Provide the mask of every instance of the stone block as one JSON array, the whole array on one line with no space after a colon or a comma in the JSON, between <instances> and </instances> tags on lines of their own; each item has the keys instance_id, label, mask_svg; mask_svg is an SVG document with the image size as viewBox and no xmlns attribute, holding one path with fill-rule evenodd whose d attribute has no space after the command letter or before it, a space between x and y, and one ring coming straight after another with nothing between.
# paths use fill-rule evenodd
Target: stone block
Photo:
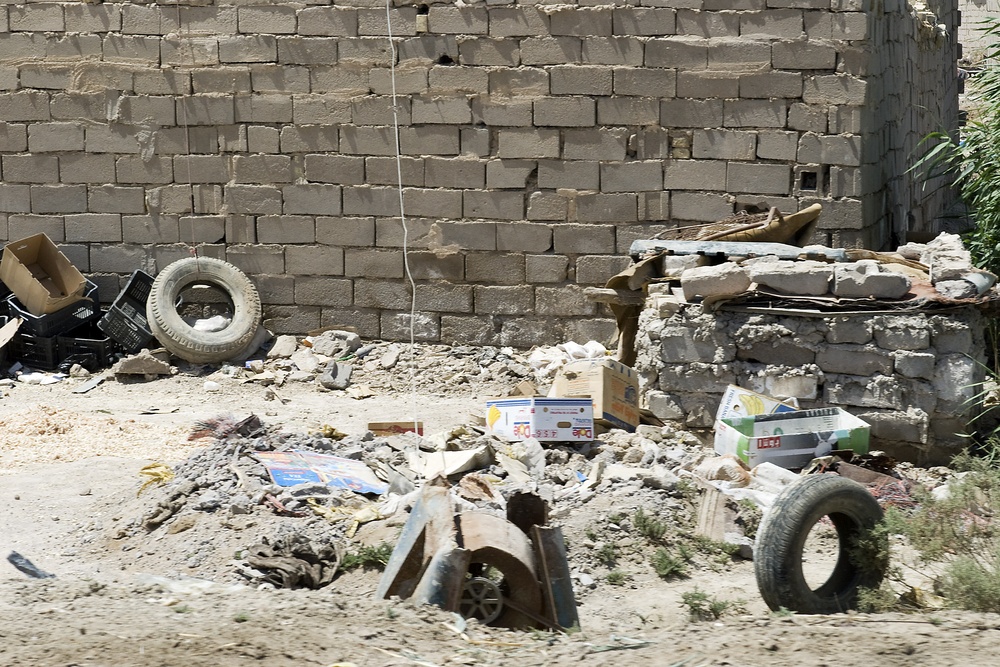
<instances>
[{"instance_id":1,"label":"stone block","mask_svg":"<svg viewBox=\"0 0 1000 667\"><path fill-rule=\"evenodd\" d=\"M446 344L487 345L499 345L499 323L491 316L477 316L443 315L440 320L441 332L441 341Z\"/></svg>"},{"instance_id":2,"label":"stone block","mask_svg":"<svg viewBox=\"0 0 1000 667\"><path fill-rule=\"evenodd\" d=\"M594 125L596 120L596 105L594 99L587 97L566 97L564 98L542 98L535 101L533 108L533 120L535 126L546 127L588 127Z\"/></svg>"},{"instance_id":3,"label":"stone block","mask_svg":"<svg viewBox=\"0 0 1000 667\"><path fill-rule=\"evenodd\" d=\"M698 158L737 160L753 160L756 155L756 134L752 132L733 130L694 130L693 137L692 157Z\"/></svg>"},{"instance_id":4,"label":"stone block","mask_svg":"<svg viewBox=\"0 0 1000 667\"><path fill-rule=\"evenodd\" d=\"M605 254L614 252L615 244L615 230L613 225L569 224L559 224L552 229L553 239L553 248L556 253L572 255L581 254Z\"/></svg>"},{"instance_id":5,"label":"stone block","mask_svg":"<svg viewBox=\"0 0 1000 667\"><path fill-rule=\"evenodd\" d=\"M582 160L615 161L624 160L626 156L628 139L630 134L625 128L593 128L577 130L563 130L563 146L562 157L566 160ZM539 157L559 157L558 153Z\"/></svg>"},{"instance_id":6,"label":"stone block","mask_svg":"<svg viewBox=\"0 0 1000 667\"><path fill-rule=\"evenodd\" d=\"M673 220L677 220L701 222L712 222L732 216L734 208L732 199L727 195L721 194L699 193L691 192L672 192L671 197L671 211Z\"/></svg>"},{"instance_id":7,"label":"stone block","mask_svg":"<svg viewBox=\"0 0 1000 667\"><path fill-rule=\"evenodd\" d=\"M708 65L708 40L683 37L677 38L650 38L646 44L644 65L651 68L669 68L674 70L683 71L706 69Z\"/></svg>"},{"instance_id":8,"label":"stone block","mask_svg":"<svg viewBox=\"0 0 1000 667\"><path fill-rule=\"evenodd\" d=\"M602 192L615 192L619 193L643 191L660 191L663 187L664 179L662 162L658 161L634 161L621 163L610 163L600 165L600 188Z\"/></svg>"},{"instance_id":9,"label":"stone block","mask_svg":"<svg viewBox=\"0 0 1000 667\"><path fill-rule=\"evenodd\" d=\"M531 160L511 160L495 159L487 161L485 171L486 187L490 189L501 189L505 188L522 189L526 187L528 179L538 168L538 163Z\"/></svg>"},{"instance_id":10,"label":"stone block","mask_svg":"<svg viewBox=\"0 0 1000 667\"><path fill-rule=\"evenodd\" d=\"M836 266L834 273L834 282L833 291L836 296L850 298L898 299L908 292L910 287L910 280L906 275L885 270L884 266L873 260L863 260L856 263Z\"/></svg>"},{"instance_id":11,"label":"stone block","mask_svg":"<svg viewBox=\"0 0 1000 667\"><path fill-rule=\"evenodd\" d=\"M670 98L675 96L677 74L675 70L665 70L625 67L613 69L613 91L615 95L663 98Z\"/></svg>"},{"instance_id":12,"label":"stone block","mask_svg":"<svg viewBox=\"0 0 1000 667\"><path fill-rule=\"evenodd\" d=\"M783 128L786 126L787 114L787 104L783 101L759 100L725 100L723 123L725 127Z\"/></svg>"},{"instance_id":13,"label":"stone block","mask_svg":"<svg viewBox=\"0 0 1000 667\"><path fill-rule=\"evenodd\" d=\"M893 362L891 353L869 345L860 345L838 344L823 348L816 352L816 363L825 373L833 373L869 377L876 374L891 375L893 371Z\"/></svg>"},{"instance_id":14,"label":"stone block","mask_svg":"<svg viewBox=\"0 0 1000 667\"><path fill-rule=\"evenodd\" d=\"M785 195L791 193L791 170L790 165L730 162L727 171L727 189L731 192L749 192L759 194L770 194Z\"/></svg>"},{"instance_id":15,"label":"stone block","mask_svg":"<svg viewBox=\"0 0 1000 667\"><path fill-rule=\"evenodd\" d=\"M509 223L499 222L495 224L496 234L496 247L497 251L546 252L552 249L553 239L553 228L546 224L529 222L515 222Z\"/></svg>"},{"instance_id":16,"label":"stone block","mask_svg":"<svg viewBox=\"0 0 1000 667\"><path fill-rule=\"evenodd\" d=\"M590 64L642 66L644 62L644 41L634 37L582 37L582 61Z\"/></svg>"},{"instance_id":17,"label":"stone block","mask_svg":"<svg viewBox=\"0 0 1000 667\"><path fill-rule=\"evenodd\" d=\"M933 378L933 385L938 398L937 411L944 414L961 414L968 410L973 403L974 397L978 391L983 378L983 370L981 365L977 365L977 361L966 354L951 354L938 357Z\"/></svg>"},{"instance_id":18,"label":"stone block","mask_svg":"<svg viewBox=\"0 0 1000 667\"><path fill-rule=\"evenodd\" d=\"M892 355L896 372L905 377L918 379L929 380L933 379L936 357L934 353L903 350L894 350Z\"/></svg>"},{"instance_id":19,"label":"stone block","mask_svg":"<svg viewBox=\"0 0 1000 667\"><path fill-rule=\"evenodd\" d=\"M718 37L738 37L740 32L740 14L733 12L700 11L700 7L698 10L686 9L679 9L677 13L677 32L682 35L705 38Z\"/></svg>"},{"instance_id":20,"label":"stone block","mask_svg":"<svg viewBox=\"0 0 1000 667\"><path fill-rule=\"evenodd\" d=\"M560 149L560 131L551 129L500 129L497 133L497 157L504 158L534 158L559 157Z\"/></svg>"},{"instance_id":21,"label":"stone block","mask_svg":"<svg viewBox=\"0 0 1000 667\"><path fill-rule=\"evenodd\" d=\"M321 276L296 276L294 286L294 296L296 305L313 306L350 306L353 302L353 284L351 280Z\"/></svg>"},{"instance_id":22,"label":"stone block","mask_svg":"<svg viewBox=\"0 0 1000 667\"><path fill-rule=\"evenodd\" d=\"M604 286L608 279L632 265L631 257L619 255L590 255L579 257L575 262L575 276L577 284Z\"/></svg>"},{"instance_id":23,"label":"stone block","mask_svg":"<svg viewBox=\"0 0 1000 667\"><path fill-rule=\"evenodd\" d=\"M696 267L685 270L681 275L681 286L685 297L689 302L698 297L707 297L739 294L747 290L750 284L750 279L745 268L733 263L728 262L719 265L711 266Z\"/></svg>"},{"instance_id":24,"label":"stone block","mask_svg":"<svg viewBox=\"0 0 1000 667\"><path fill-rule=\"evenodd\" d=\"M758 341L746 346L738 346L736 358L741 361L746 361L772 365L779 365L795 367L802 367L813 363L815 359L815 351L795 341L786 339L777 339L769 341Z\"/></svg>"},{"instance_id":25,"label":"stone block","mask_svg":"<svg viewBox=\"0 0 1000 667\"><path fill-rule=\"evenodd\" d=\"M877 344L884 349L914 351L923 350L930 347L931 339L931 330L925 318L920 316L910 316L900 315L891 317L883 316L876 316L873 323L874 338Z\"/></svg>"},{"instance_id":26,"label":"stone block","mask_svg":"<svg viewBox=\"0 0 1000 667\"><path fill-rule=\"evenodd\" d=\"M533 192L529 195L527 211L527 220L538 221L564 221L568 219L568 198L558 193L538 192Z\"/></svg>"},{"instance_id":27,"label":"stone block","mask_svg":"<svg viewBox=\"0 0 1000 667\"><path fill-rule=\"evenodd\" d=\"M41 214L76 213L80 211L93 210L88 208L86 185L30 185L31 213ZM106 212L99 209L95 209L99 212Z\"/></svg>"},{"instance_id":28,"label":"stone block","mask_svg":"<svg viewBox=\"0 0 1000 667\"><path fill-rule=\"evenodd\" d=\"M101 214L85 213L65 216L65 241L70 242L122 242L122 231L121 216L117 214Z\"/></svg>"},{"instance_id":29,"label":"stone block","mask_svg":"<svg viewBox=\"0 0 1000 667\"><path fill-rule=\"evenodd\" d=\"M597 100L597 124L602 125L623 125L632 126L655 125L659 124L660 110L660 99L648 97L605 97Z\"/></svg>"},{"instance_id":30,"label":"stone block","mask_svg":"<svg viewBox=\"0 0 1000 667\"><path fill-rule=\"evenodd\" d=\"M694 71L690 72L677 72L677 97L702 99L715 98L733 98L739 96L739 75L735 73L708 71Z\"/></svg>"},{"instance_id":31,"label":"stone block","mask_svg":"<svg viewBox=\"0 0 1000 667\"><path fill-rule=\"evenodd\" d=\"M270 274L279 275L285 273L284 260L284 248L280 245L231 245L226 248L226 261L230 262L249 275L264 274Z\"/></svg>"},{"instance_id":32,"label":"stone block","mask_svg":"<svg viewBox=\"0 0 1000 667\"><path fill-rule=\"evenodd\" d=\"M258 243L280 243L289 244L286 255L286 260L294 244L314 244L316 238L314 217L300 215L283 215L279 216L258 216L256 227L256 238ZM299 273L289 268L287 269L291 273Z\"/></svg>"},{"instance_id":33,"label":"stone block","mask_svg":"<svg viewBox=\"0 0 1000 667\"><path fill-rule=\"evenodd\" d=\"M580 222L599 222L620 223L635 222L638 218L638 202L636 194L632 192L624 192L622 193L586 193L578 195L575 199L576 219Z\"/></svg>"},{"instance_id":34,"label":"stone block","mask_svg":"<svg viewBox=\"0 0 1000 667\"><path fill-rule=\"evenodd\" d=\"M792 397L802 400L814 400L818 397L819 378L811 374L795 375L783 374L775 376L765 376L764 381L764 393L769 396L776 397Z\"/></svg>"},{"instance_id":35,"label":"stone block","mask_svg":"<svg viewBox=\"0 0 1000 667\"><path fill-rule=\"evenodd\" d=\"M828 294L833 272L832 265L816 261L763 261L755 262L748 268L751 280L761 285L789 294L818 296Z\"/></svg>"},{"instance_id":36,"label":"stone block","mask_svg":"<svg viewBox=\"0 0 1000 667\"><path fill-rule=\"evenodd\" d=\"M507 315L530 315L534 310L534 289L530 286L509 286L475 285L475 310L476 314Z\"/></svg>"},{"instance_id":37,"label":"stone block","mask_svg":"<svg viewBox=\"0 0 1000 667\"><path fill-rule=\"evenodd\" d=\"M648 409L657 417L663 420L671 421L684 419L686 415L679 399L674 395L660 391L653 390L646 393L646 401Z\"/></svg>"},{"instance_id":38,"label":"stone block","mask_svg":"<svg viewBox=\"0 0 1000 667\"><path fill-rule=\"evenodd\" d=\"M525 216L524 194L520 192L496 192L467 190L463 194L463 213L465 218L481 218L507 220L522 220Z\"/></svg>"},{"instance_id":39,"label":"stone block","mask_svg":"<svg viewBox=\"0 0 1000 667\"><path fill-rule=\"evenodd\" d=\"M552 95L598 95L607 96L611 95L613 88L613 70L609 66L557 65L549 69L550 91Z\"/></svg>"},{"instance_id":40,"label":"stone block","mask_svg":"<svg viewBox=\"0 0 1000 667\"><path fill-rule=\"evenodd\" d=\"M557 283L564 282L567 278L569 262L569 258L561 255L525 255L525 280L529 283Z\"/></svg>"}]
</instances>

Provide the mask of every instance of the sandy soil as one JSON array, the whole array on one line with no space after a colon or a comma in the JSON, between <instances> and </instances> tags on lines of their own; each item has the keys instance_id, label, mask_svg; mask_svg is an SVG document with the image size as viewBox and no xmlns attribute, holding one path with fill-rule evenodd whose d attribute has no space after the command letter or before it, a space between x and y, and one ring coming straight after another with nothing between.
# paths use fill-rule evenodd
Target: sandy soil
<instances>
[{"instance_id":1,"label":"sandy soil","mask_svg":"<svg viewBox=\"0 0 1000 667\"><path fill-rule=\"evenodd\" d=\"M221 392L205 392L206 376L182 375L126 385L111 379L87 394L72 394L72 384L4 387L0 414L0 556L16 550L56 578L30 579L0 561L0 666L207 665L405 665L865 665L1000 665L995 649L1000 637L1000 617L956 612L910 615L777 616L767 611L756 590L750 561L700 561L685 578L663 582L648 565L648 553L621 540L618 569L629 574L623 586L606 582L607 568L592 565L593 532L605 534L610 514L631 511L636 505L629 495L600 492L561 517L573 565L589 570L594 584L577 583L581 632L570 635L485 628L437 609L374 599L377 571L348 572L321 590L262 590L238 584L229 565L234 552L285 519L264 513L221 519L199 519L184 532L157 531L125 541L114 536L151 500L137 494L142 482L138 469L152 461L176 462L204 443L186 440L194 422L226 412L257 415L290 431L312 431L327 423L347 433L364 433L366 422L411 416L413 405L430 432L465 424L493 387L464 386L415 397L394 389L360 401L304 383L290 383L278 390L285 403L270 397L265 387L223 379ZM692 620L679 599L696 588L721 599L741 601L742 612L706 622ZM395 519L362 525L356 539L371 544L394 540L402 521Z\"/></svg>"}]
</instances>

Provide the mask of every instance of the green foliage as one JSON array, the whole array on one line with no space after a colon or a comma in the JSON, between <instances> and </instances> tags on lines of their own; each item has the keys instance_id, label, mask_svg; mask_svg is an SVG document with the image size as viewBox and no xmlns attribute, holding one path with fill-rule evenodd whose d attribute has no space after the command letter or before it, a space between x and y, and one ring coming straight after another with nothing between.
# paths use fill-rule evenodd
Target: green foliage
<instances>
[{"instance_id":1,"label":"green foliage","mask_svg":"<svg viewBox=\"0 0 1000 667\"><path fill-rule=\"evenodd\" d=\"M620 524L624 520L626 515L624 513L616 512L608 515L607 520L611 523L616 524Z\"/></svg>"},{"instance_id":2,"label":"green foliage","mask_svg":"<svg viewBox=\"0 0 1000 667\"><path fill-rule=\"evenodd\" d=\"M393 550L393 546L387 543L382 543L375 546L362 545L357 550L344 554L340 564L342 570L348 571L360 568L368 569L383 570L387 564Z\"/></svg>"},{"instance_id":3,"label":"green foliage","mask_svg":"<svg viewBox=\"0 0 1000 667\"><path fill-rule=\"evenodd\" d=\"M686 576L687 568L685 560L672 554L662 547L657 549L652 557L651 562L657 575L665 580L673 578L678 578Z\"/></svg>"},{"instance_id":4,"label":"green foliage","mask_svg":"<svg viewBox=\"0 0 1000 667\"><path fill-rule=\"evenodd\" d=\"M633 525L639 534L651 541L658 541L662 539L667 530L667 525L664 523L647 514L640 508L634 514L632 518Z\"/></svg>"},{"instance_id":5,"label":"green foliage","mask_svg":"<svg viewBox=\"0 0 1000 667\"><path fill-rule=\"evenodd\" d=\"M242 623L247 622L250 618L249 614L245 612L240 612L233 617L233 621L237 623Z\"/></svg>"},{"instance_id":6,"label":"green foliage","mask_svg":"<svg viewBox=\"0 0 1000 667\"><path fill-rule=\"evenodd\" d=\"M615 544L610 542L605 542L597 551L597 555L601 562L610 567L614 565L617 561L618 554L617 553L617 548Z\"/></svg>"},{"instance_id":7,"label":"green foliage","mask_svg":"<svg viewBox=\"0 0 1000 667\"><path fill-rule=\"evenodd\" d=\"M751 540L755 539L763 514L762 509L754 502L747 498L736 501L738 510L737 512L736 521L742 525L744 535Z\"/></svg>"},{"instance_id":8,"label":"green foliage","mask_svg":"<svg viewBox=\"0 0 1000 667\"><path fill-rule=\"evenodd\" d=\"M886 613L895 610L898 606L898 596L888 583L884 583L880 586L875 588L859 588L858 593L857 610L866 613Z\"/></svg>"},{"instance_id":9,"label":"green foliage","mask_svg":"<svg viewBox=\"0 0 1000 667\"><path fill-rule=\"evenodd\" d=\"M627 574L619 570L613 570L606 575L606 580L608 584L618 586L624 585L630 577Z\"/></svg>"},{"instance_id":10,"label":"green foliage","mask_svg":"<svg viewBox=\"0 0 1000 667\"><path fill-rule=\"evenodd\" d=\"M687 607L692 620L705 621L717 620L725 614L731 612L738 613L744 609L744 600L721 600L712 596L696 587L691 591L682 593L682 606Z\"/></svg>"}]
</instances>

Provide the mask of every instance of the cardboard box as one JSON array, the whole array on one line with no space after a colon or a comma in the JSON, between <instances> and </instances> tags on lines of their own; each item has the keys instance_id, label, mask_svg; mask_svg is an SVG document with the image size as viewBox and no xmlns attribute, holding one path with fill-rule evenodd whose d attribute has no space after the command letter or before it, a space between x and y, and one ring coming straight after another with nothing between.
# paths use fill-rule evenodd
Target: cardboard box
<instances>
[{"instance_id":1,"label":"cardboard box","mask_svg":"<svg viewBox=\"0 0 1000 667\"><path fill-rule=\"evenodd\" d=\"M716 414L716 420L728 419L753 415L783 413L798 410L798 405L790 401L784 402L765 395L756 393L734 385L729 385L723 396Z\"/></svg>"},{"instance_id":2,"label":"cardboard box","mask_svg":"<svg viewBox=\"0 0 1000 667\"><path fill-rule=\"evenodd\" d=\"M595 420L605 420L615 427L631 431L640 423L638 399L638 385L637 374L632 368L617 361L605 358L575 361L565 365L555 379L550 395L554 397L591 397L593 405L593 412Z\"/></svg>"},{"instance_id":3,"label":"cardboard box","mask_svg":"<svg viewBox=\"0 0 1000 667\"><path fill-rule=\"evenodd\" d=\"M85 278L45 234L37 234L21 240L9 243L5 246L0 264L0 279L13 293L24 307L32 314L38 316L57 311L83 298L83 294L86 282Z\"/></svg>"},{"instance_id":4,"label":"cardboard box","mask_svg":"<svg viewBox=\"0 0 1000 667\"><path fill-rule=\"evenodd\" d=\"M409 432L414 432L422 436L423 434L423 423L411 421L372 422L368 423L368 430L377 436L386 436L397 435Z\"/></svg>"},{"instance_id":5,"label":"cardboard box","mask_svg":"<svg viewBox=\"0 0 1000 667\"><path fill-rule=\"evenodd\" d=\"M524 440L534 437L540 441L589 441L594 439L593 402L588 398L562 398L531 397L527 398L510 398L487 400L486 428L494 435L509 440Z\"/></svg>"},{"instance_id":6,"label":"cardboard box","mask_svg":"<svg viewBox=\"0 0 1000 667\"><path fill-rule=\"evenodd\" d=\"M868 453L870 429L866 422L839 408L822 408L775 414L730 418L717 421L714 445L717 454L735 454L751 467L766 461L785 468L802 468L814 458L826 455L835 450L849 449L859 454Z\"/></svg>"}]
</instances>

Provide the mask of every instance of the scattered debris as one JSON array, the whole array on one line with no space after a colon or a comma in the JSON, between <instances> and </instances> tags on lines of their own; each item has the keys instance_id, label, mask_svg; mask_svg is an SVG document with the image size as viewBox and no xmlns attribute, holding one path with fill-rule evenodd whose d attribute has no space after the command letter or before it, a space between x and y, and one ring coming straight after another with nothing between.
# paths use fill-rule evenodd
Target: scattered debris
<instances>
[{"instance_id":1,"label":"scattered debris","mask_svg":"<svg viewBox=\"0 0 1000 667\"><path fill-rule=\"evenodd\" d=\"M56 576L44 571L37 567L29 560L14 550L6 558L16 569L32 578L53 578Z\"/></svg>"}]
</instances>

